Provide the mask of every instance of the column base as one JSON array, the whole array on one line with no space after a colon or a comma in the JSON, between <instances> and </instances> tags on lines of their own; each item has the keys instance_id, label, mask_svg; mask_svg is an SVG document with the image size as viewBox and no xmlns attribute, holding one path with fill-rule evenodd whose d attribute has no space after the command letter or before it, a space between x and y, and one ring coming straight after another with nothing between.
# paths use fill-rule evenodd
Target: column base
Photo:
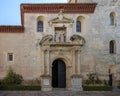
<instances>
[{"instance_id":1,"label":"column base","mask_svg":"<svg viewBox=\"0 0 120 96\"><path fill-rule=\"evenodd\" d=\"M51 76L49 75L42 75L41 78L41 91L51 91L52 90L51 83Z\"/></svg>"},{"instance_id":2,"label":"column base","mask_svg":"<svg viewBox=\"0 0 120 96\"><path fill-rule=\"evenodd\" d=\"M78 91L83 91L82 84L82 76L79 74L75 74L71 76L72 83L71 90Z\"/></svg>"}]
</instances>

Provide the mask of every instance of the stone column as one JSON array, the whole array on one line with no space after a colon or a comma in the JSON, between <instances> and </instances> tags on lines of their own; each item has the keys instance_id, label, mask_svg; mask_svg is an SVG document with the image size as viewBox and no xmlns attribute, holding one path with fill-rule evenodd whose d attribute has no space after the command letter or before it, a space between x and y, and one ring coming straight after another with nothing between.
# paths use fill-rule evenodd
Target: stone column
<instances>
[{"instance_id":1,"label":"stone column","mask_svg":"<svg viewBox=\"0 0 120 96\"><path fill-rule=\"evenodd\" d=\"M42 62L41 60L42 64L42 68L41 71L42 69L42 74L45 74L45 64L44 59L45 55L43 54L45 54L45 50L42 50L41 54L42 52L41 56L42 54Z\"/></svg>"},{"instance_id":2,"label":"stone column","mask_svg":"<svg viewBox=\"0 0 120 96\"><path fill-rule=\"evenodd\" d=\"M80 51L78 50L74 50L74 54L73 57L74 59L73 60L74 64L73 62L74 66L73 64L74 68L74 71L71 77L72 83L72 88L70 89L75 90L83 91L81 90L83 90L82 85L82 76L80 74Z\"/></svg>"},{"instance_id":3,"label":"stone column","mask_svg":"<svg viewBox=\"0 0 120 96\"><path fill-rule=\"evenodd\" d=\"M78 57L77 50L75 50L75 74L79 73L78 72L78 69L77 71L78 67Z\"/></svg>"},{"instance_id":4,"label":"stone column","mask_svg":"<svg viewBox=\"0 0 120 96\"><path fill-rule=\"evenodd\" d=\"M79 49L77 53L78 57L78 61L77 68L77 73L80 74L80 51Z\"/></svg>"},{"instance_id":5,"label":"stone column","mask_svg":"<svg viewBox=\"0 0 120 96\"><path fill-rule=\"evenodd\" d=\"M44 50L43 55L43 60L44 70L44 74L50 75L50 50Z\"/></svg>"},{"instance_id":6,"label":"stone column","mask_svg":"<svg viewBox=\"0 0 120 96\"><path fill-rule=\"evenodd\" d=\"M49 51L46 50L42 53L44 53L43 56L44 54L43 58L44 56L43 60L44 58L43 62L44 66L44 73L41 77L41 90L44 91L51 91L52 90L51 83L51 78L49 70L50 66L49 68Z\"/></svg>"},{"instance_id":7,"label":"stone column","mask_svg":"<svg viewBox=\"0 0 120 96\"><path fill-rule=\"evenodd\" d=\"M47 59L46 57L47 65L47 75L50 75L50 50L47 50Z\"/></svg>"},{"instance_id":8,"label":"stone column","mask_svg":"<svg viewBox=\"0 0 120 96\"><path fill-rule=\"evenodd\" d=\"M46 55L47 51L45 49L44 54L44 74L47 74L47 64L46 57L47 53Z\"/></svg>"},{"instance_id":9,"label":"stone column","mask_svg":"<svg viewBox=\"0 0 120 96\"><path fill-rule=\"evenodd\" d=\"M72 73L75 74L75 50L72 50Z\"/></svg>"}]
</instances>

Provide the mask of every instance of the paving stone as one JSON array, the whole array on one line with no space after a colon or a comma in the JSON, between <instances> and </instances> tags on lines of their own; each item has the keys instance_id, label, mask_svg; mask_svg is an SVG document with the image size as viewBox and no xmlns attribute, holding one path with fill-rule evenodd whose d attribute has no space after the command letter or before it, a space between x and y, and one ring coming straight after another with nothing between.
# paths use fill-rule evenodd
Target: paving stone
<instances>
[{"instance_id":1,"label":"paving stone","mask_svg":"<svg viewBox=\"0 0 120 96\"><path fill-rule=\"evenodd\" d=\"M75 91L53 91L49 92L35 91L0 91L0 96L120 96L120 91L106 91L108 92L104 91L85 91L81 92Z\"/></svg>"}]
</instances>

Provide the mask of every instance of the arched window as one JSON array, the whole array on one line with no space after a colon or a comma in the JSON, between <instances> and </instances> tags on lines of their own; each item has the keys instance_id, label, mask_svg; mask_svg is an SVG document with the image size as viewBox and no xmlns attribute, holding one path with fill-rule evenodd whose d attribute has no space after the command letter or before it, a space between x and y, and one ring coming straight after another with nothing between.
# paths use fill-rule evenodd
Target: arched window
<instances>
[{"instance_id":1,"label":"arched window","mask_svg":"<svg viewBox=\"0 0 120 96\"><path fill-rule=\"evenodd\" d=\"M110 25L115 25L115 13L113 12L111 13L110 14Z\"/></svg>"},{"instance_id":2,"label":"arched window","mask_svg":"<svg viewBox=\"0 0 120 96\"><path fill-rule=\"evenodd\" d=\"M40 19L37 23L37 31L39 32L43 32L43 21L40 21Z\"/></svg>"},{"instance_id":3,"label":"arched window","mask_svg":"<svg viewBox=\"0 0 120 96\"><path fill-rule=\"evenodd\" d=\"M111 40L109 44L109 52L111 53L115 53L115 41L113 40Z\"/></svg>"},{"instance_id":4,"label":"arched window","mask_svg":"<svg viewBox=\"0 0 120 96\"><path fill-rule=\"evenodd\" d=\"M76 24L76 32L81 32L81 21L77 21Z\"/></svg>"},{"instance_id":5,"label":"arched window","mask_svg":"<svg viewBox=\"0 0 120 96\"><path fill-rule=\"evenodd\" d=\"M76 32L85 32L85 28L86 30L85 25L85 17L81 16L78 16L76 20Z\"/></svg>"},{"instance_id":6,"label":"arched window","mask_svg":"<svg viewBox=\"0 0 120 96\"><path fill-rule=\"evenodd\" d=\"M45 17L43 16L38 16L37 19L37 28L36 26L37 32L43 32L44 30L44 25Z\"/></svg>"}]
</instances>

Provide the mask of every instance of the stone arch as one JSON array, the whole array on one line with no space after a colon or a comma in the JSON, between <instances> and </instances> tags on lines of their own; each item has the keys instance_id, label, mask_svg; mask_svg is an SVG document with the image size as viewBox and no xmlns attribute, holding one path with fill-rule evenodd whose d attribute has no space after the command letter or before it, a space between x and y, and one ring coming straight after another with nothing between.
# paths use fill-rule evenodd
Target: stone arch
<instances>
[{"instance_id":1,"label":"stone arch","mask_svg":"<svg viewBox=\"0 0 120 96\"><path fill-rule=\"evenodd\" d=\"M85 25L85 17L83 16L78 16L76 20L76 33L77 31L77 22L79 21L81 24L81 32L85 32L85 28L86 30Z\"/></svg>"},{"instance_id":2,"label":"stone arch","mask_svg":"<svg viewBox=\"0 0 120 96\"><path fill-rule=\"evenodd\" d=\"M70 61L70 59L65 56L62 56L58 55L60 56L55 56L51 62L51 66L55 60L59 60L58 59L63 61L64 63L65 61L66 67L68 67L72 66L72 65Z\"/></svg>"},{"instance_id":3,"label":"stone arch","mask_svg":"<svg viewBox=\"0 0 120 96\"><path fill-rule=\"evenodd\" d=\"M37 22L39 20L44 21L45 19L45 17L43 16L38 16L37 18Z\"/></svg>"}]
</instances>

